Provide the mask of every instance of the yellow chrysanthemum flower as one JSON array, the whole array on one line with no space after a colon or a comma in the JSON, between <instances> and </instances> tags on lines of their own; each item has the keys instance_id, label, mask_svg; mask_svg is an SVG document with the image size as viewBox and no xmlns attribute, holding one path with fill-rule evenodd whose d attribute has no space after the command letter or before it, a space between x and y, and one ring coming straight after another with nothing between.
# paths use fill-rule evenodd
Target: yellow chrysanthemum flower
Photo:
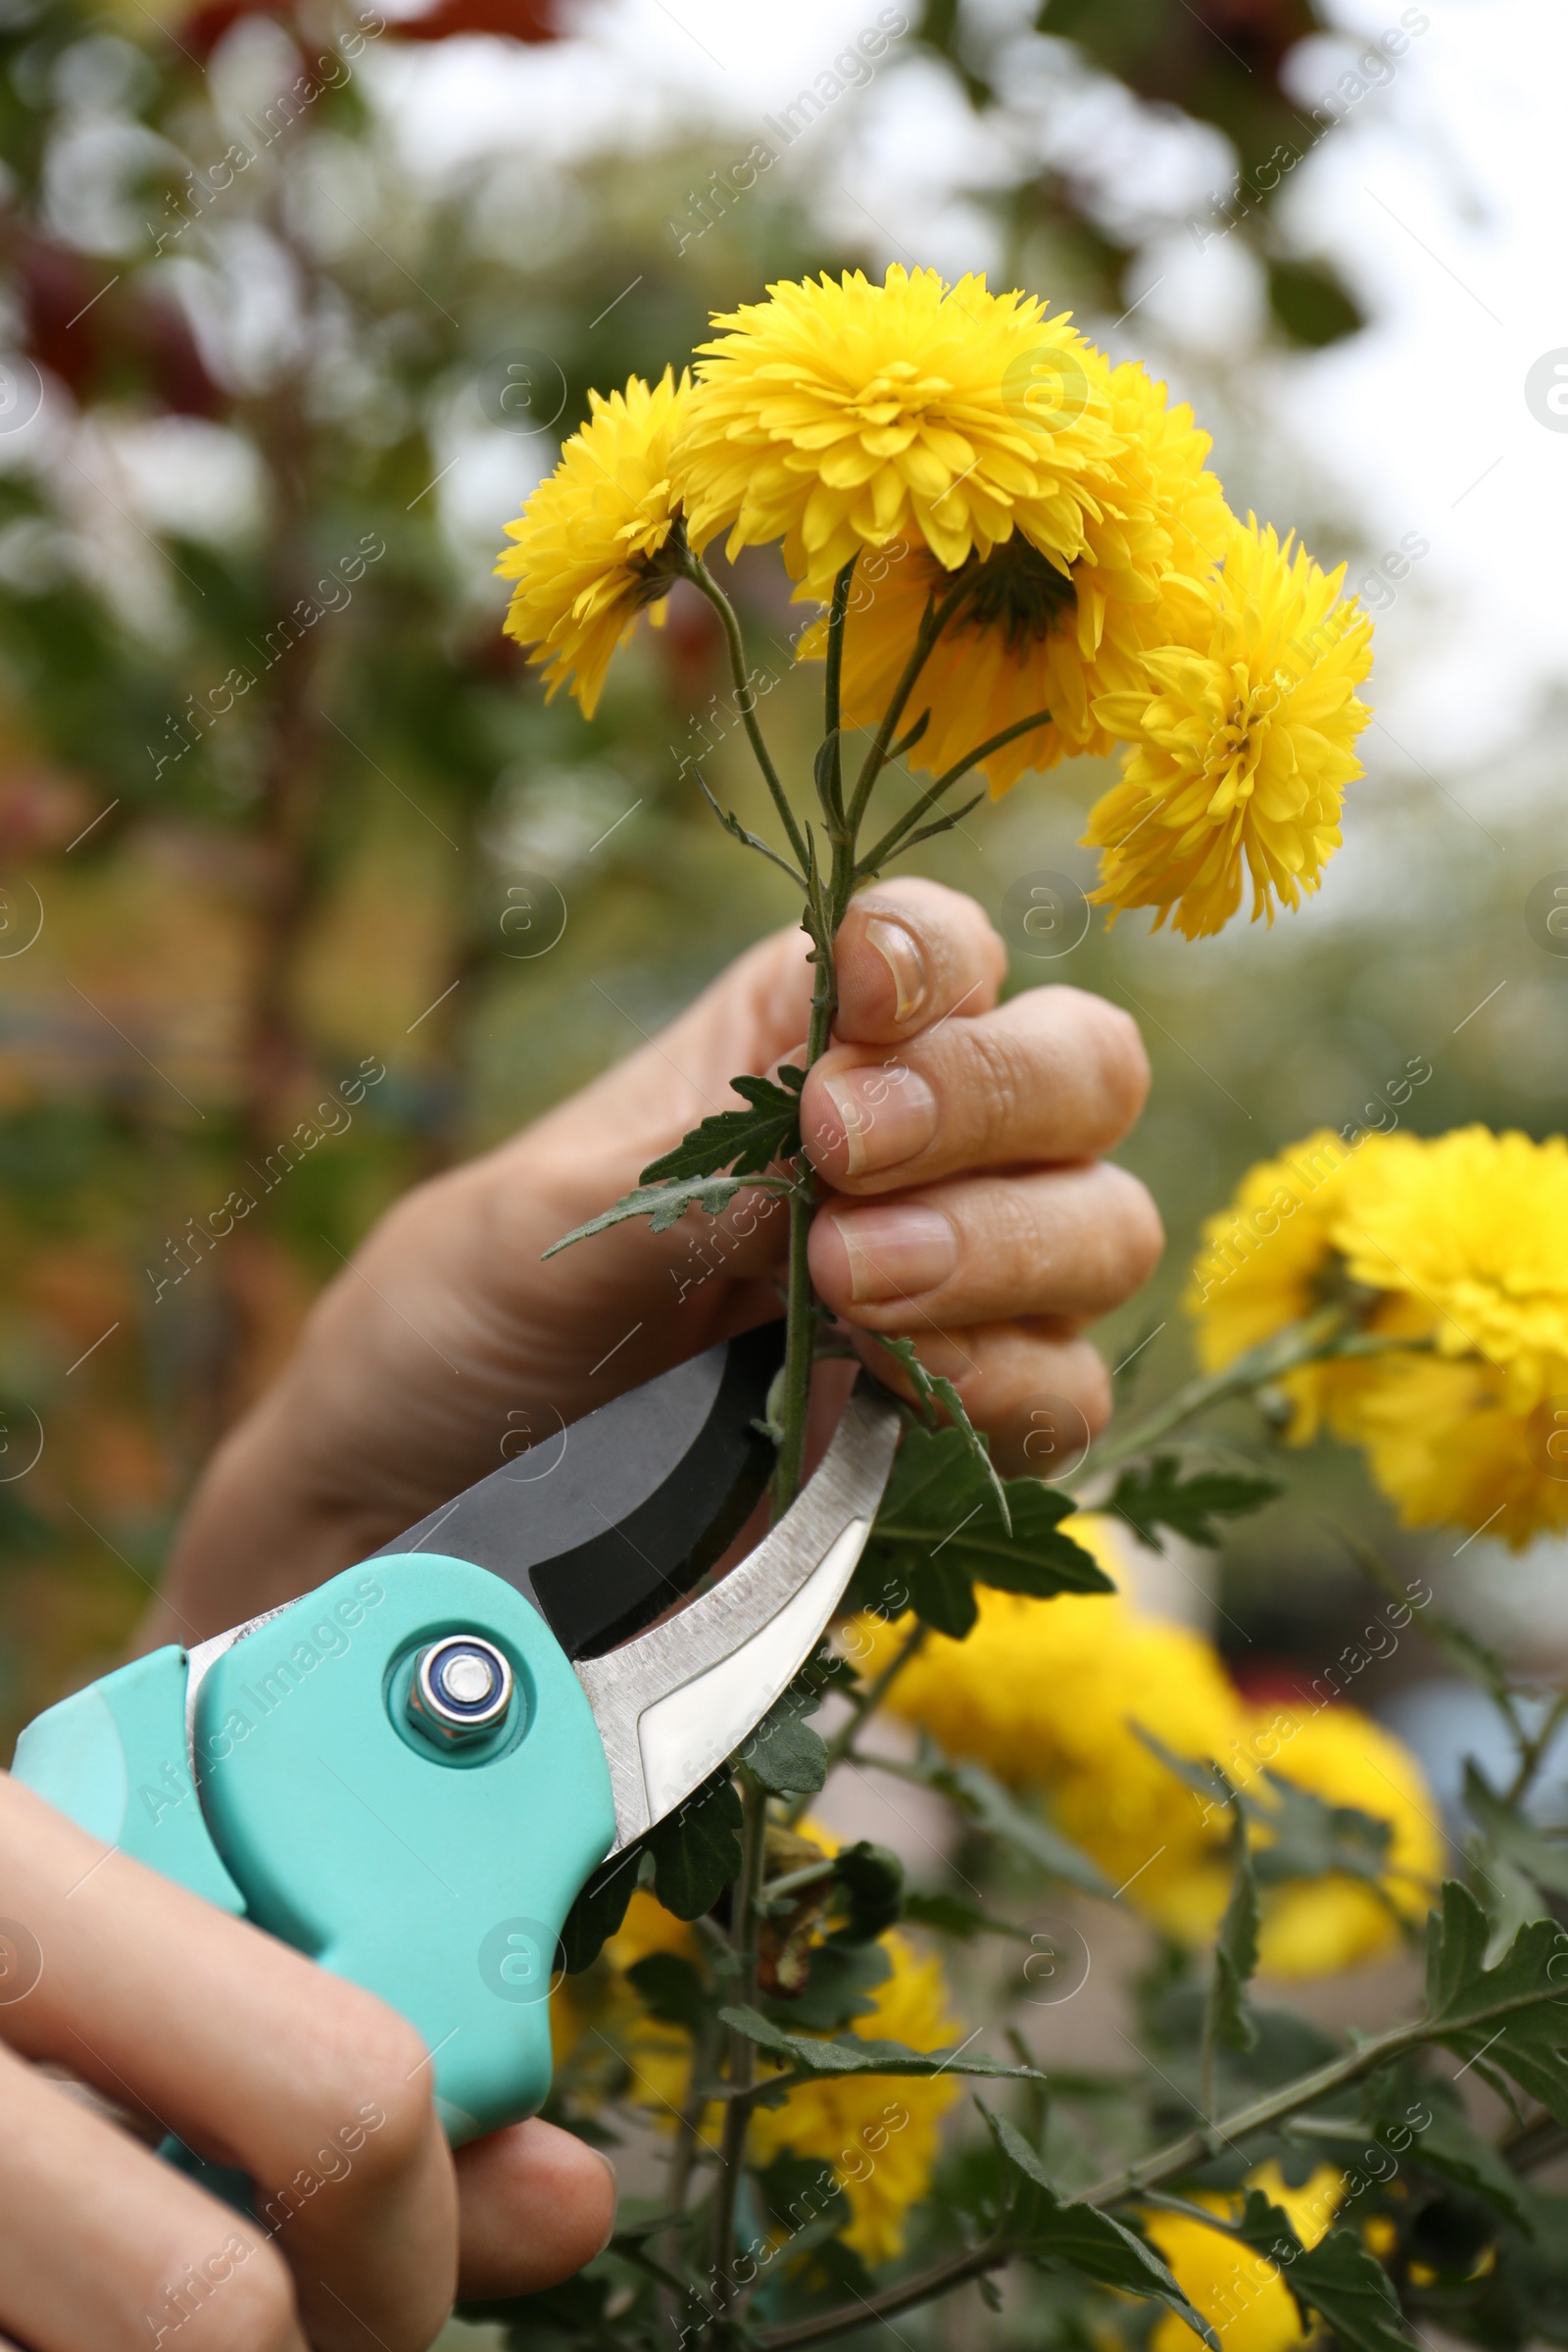
<instances>
[{"instance_id":1,"label":"yellow chrysanthemum flower","mask_svg":"<svg viewBox=\"0 0 1568 2352\"><path fill-rule=\"evenodd\" d=\"M1094 713L1109 731L1131 743L1121 781L1095 806L1085 841L1105 851L1097 900L1117 909L1152 906L1190 938L1218 931L1241 905L1244 866L1251 875L1253 916L1273 916L1275 897L1293 907L1319 884L1323 865L1339 844L1343 789L1362 771L1352 746L1371 713L1352 691L1371 667L1371 623L1352 598L1338 602L1345 569L1326 576L1305 553L1250 519L1231 525L1222 565L1201 593L1166 596L1178 627L1171 642L1146 656L1147 684L1099 698Z\"/></svg>"},{"instance_id":2,"label":"yellow chrysanthemum flower","mask_svg":"<svg viewBox=\"0 0 1568 2352\"><path fill-rule=\"evenodd\" d=\"M1366 1135L1353 1150L1337 1131L1321 1128L1248 1171L1227 1208L1206 1219L1183 1302L1195 1320L1198 1354L1204 1370L1215 1371L1344 1292L1348 1276L1340 1240L1357 1188L1390 1139ZM1312 1363L1287 1375L1279 1384L1293 1404L1290 1441L1304 1445L1327 1423L1343 1436L1356 1434L1359 1401L1392 1377L1391 1359L1376 1357ZM1419 1335L1422 1321L1405 1298L1390 1291L1362 1309L1366 1329Z\"/></svg>"},{"instance_id":3,"label":"yellow chrysanthemum flower","mask_svg":"<svg viewBox=\"0 0 1568 2352\"><path fill-rule=\"evenodd\" d=\"M1478 1124L1430 1141L1402 1134L1363 1137L1354 1149L1323 1130L1248 1172L1229 1209L1208 1220L1187 1295L1204 1368L1217 1369L1333 1296L1357 1286L1364 1329L1437 1350L1308 1365L1283 1383L1296 1407L1292 1437L1304 1441L1322 1425L1364 1447L1375 1479L1409 1525L1486 1526L1518 1550L1543 1530L1568 1527L1568 1141L1493 1133Z\"/></svg>"},{"instance_id":4,"label":"yellow chrysanthemum flower","mask_svg":"<svg viewBox=\"0 0 1568 2352\"><path fill-rule=\"evenodd\" d=\"M645 609L659 622L672 576L665 556L678 512L670 475L670 450L691 397L690 377L667 370L656 387L632 377L623 393L589 393L591 419L566 441L557 469L529 497L518 519L505 527L515 544L497 558L496 573L516 581L504 625L507 633L528 648L530 663L545 664L551 698L568 681L587 717L593 715L611 658Z\"/></svg>"},{"instance_id":5,"label":"yellow chrysanthemum flower","mask_svg":"<svg viewBox=\"0 0 1568 2352\"><path fill-rule=\"evenodd\" d=\"M753 2121L751 2145L754 2158L764 2166L785 2151L820 2159L831 2168L846 2195L853 2218L842 2237L870 2268L894 2259L904 2249L907 2213L927 2195L939 2148L941 2119L961 2092L953 2076L918 2078L840 2077L799 2086L776 2109L760 2108ZM892 1962L891 1975L872 1992L872 2010L855 2020L851 2031L862 2038L898 2040L924 2052L961 2040L963 2028L948 2014L949 1993L939 1960L918 1956L906 1938L895 1930L879 1939Z\"/></svg>"},{"instance_id":6,"label":"yellow chrysanthemum flower","mask_svg":"<svg viewBox=\"0 0 1568 2352\"><path fill-rule=\"evenodd\" d=\"M1289 2352L1308 2335L1278 2266L1194 2219L1153 2210L1143 2218L1147 2233L1160 2251L1192 2305L1213 2328L1231 2352ZM1319 2167L1299 2188L1291 2189L1272 2162L1250 2175L1248 2185L1261 2189L1286 2215L1302 2246L1312 2248L1327 2232L1343 2195L1343 2178L1333 2167ZM1149 2340L1150 2352L1190 2352L1199 2338L1175 2313L1162 2312ZM1228 2220L1239 2215L1245 2199L1205 2193L1195 2199Z\"/></svg>"},{"instance_id":7,"label":"yellow chrysanthemum flower","mask_svg":"<svg viewBox=\"0 0 1568 2352\"><path fill-rule=\"evenodd\" d=\"M1096 513L1087 516L1084 553L1068 571L1034 546L1026 524L988 555L976 553L952 574L921 545L862 558L845 630L842 698L849 723L874 728L893 696L927 605L967 581L968 592L944 629L905 711L906 725L929 711L927 728L909 762L942 773L990 737L1045 710L1052 722L1004 746L982 764L997 799L1028 769L1047 769L1068 756L1110 751L1113 740L1092 710L1098 696L1140 684L1142 651L1161 642L1167 625L1160 584L1171 573L1205 577L1222 547L1228 517L1219 484L1203 466L1211 445L1186 407L1167 408L1165 390L1133 362L1112 368L1094 351L1083 361L1105 390L1120 450ZM817 622L801 643L802 658L820 658L826 647L826 622Z\"/></svg>"},{"instance_id":8,"label":"yellow chrysanthemum flower","mask_svg":"<svg viewBox=\"0 0 1568 2352\"><path fill-rule=\"evenodd\" d=\"M926 547L947 571L1022 531L1061 568L1078 560L1118 442L1093 350L1061 316L1024 294L993 295L977 275L949 286L935 270L892 266L880 287L859 272L770 286L768 300L713 318L726 333L700 347L699 385L674 459L694 546L729 528L729 550L780 540L790 574L825 601L837 570L863 548L883 548L901 539Z\"/></svg>"},{"instance_id":9,"label":"yellow chrysanthemum flower","mask_svg":"<svg viewBox=\"0 0 1568 2352\"><path fill-rule=\"evenodd\" d=\"M1519 1132L1494 1134L1478 1123L1429 1141L1394 1136L1369 1161L1347 1203L1339 1236L1352 1278L1375 1289L1404 1293L1424 1310L1424 1324L1441 1355L1477 1357L1502 1375L1504 1402L1521 1415L1568 1386L1568 1141L1559 1135L1539 1143Z\"/></svg>"}]
</instances>

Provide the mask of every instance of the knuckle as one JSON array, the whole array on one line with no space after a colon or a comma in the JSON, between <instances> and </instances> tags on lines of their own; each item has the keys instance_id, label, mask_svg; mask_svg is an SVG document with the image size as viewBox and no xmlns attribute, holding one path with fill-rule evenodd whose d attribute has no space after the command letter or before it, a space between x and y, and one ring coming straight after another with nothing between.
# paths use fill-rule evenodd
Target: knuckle
<instances>
[{"instance_id":1,"label":"knuckle","mask_svg":"<svg viewBox=\"0 0 1568 2352\"><path fill-rule=\"evenodd\" d=\"M1129 1290L1139 1288L1153 1272L1163 1252L1165 1241L1164 1228L1155 1202L1144 1183L1124 1170L1108 1166L1102 1171L1114 1184L1112 1199L1123 1268Z\"/></svg>"}]
</instances>

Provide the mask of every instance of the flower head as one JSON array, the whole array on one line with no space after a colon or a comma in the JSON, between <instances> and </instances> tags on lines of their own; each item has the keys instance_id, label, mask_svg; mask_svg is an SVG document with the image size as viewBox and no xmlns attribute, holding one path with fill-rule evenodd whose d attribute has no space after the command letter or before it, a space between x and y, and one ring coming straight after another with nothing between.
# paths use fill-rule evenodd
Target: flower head
<instances>
[{"instance_id":1,"label":"flower head","mask_svg":"<svg viewBox=\"0 0 1568 2352\"><path fill-rule=\"evenodd\" d=\"M596 708L610 659L647 607L657 623L673 575L667 556L678 514L670 476L670 448L691 396L690 378L667 369L656 387L632 377L623 393L590 393L591 419L567 440L556 470L532 492L518 519L505 527L514 544L497 558L496 572L516 581L505 621L506 632L527 647L531 663L546 664L551 698L567 681L588 717Z\"/></svg>"},{"instance_id":2,"label":"flower head","mask_svg":"<svg viewBox=\"0 0 1568 2352\"><path fill-rule=\"evenodd\" d=\"M1371 713L1353 693L1371 666L1371 623L1352 599L1338 602L1344 571L1326 576L1305 553L1250 519L1230 527L1222 564L1203 590L1168 598L1178 625L1170 642L1145 655L1143 684L1098 698L1094 713L1109 731L1131 743L1122 778L1092 810L1086 842L1105 850L1097 900L1119 909L1148 905L1191 938L1217 932L1241 905L1244 869L1251 875L1253 919L1318 887L1323 866L1341 841L1339 823L1344 788L1362 771L1352 746Z\"/></svg>"},{"instance_id":3,"label":"flower head","mask_svg":"<svg viewBox=\"0 0 1568 2352\"><path fill-rule=\"evenodd\" d=\"M1227 515L1218 482L1203 466L1211 443L1194 425L1190 409L1166 407L1165 391L1133 362L1114 369L1095 351L1083 360L1105 393L1119 448L1094 513L1086 514L1084 552L1067 569L1034 543L1027 521L988 553L974 552L951 574L925 546L905 543L861 557L846 623L842 695L850 723L874 727L890 701L928 603L961 592L906 709L906 721L931 714L910 763L943 772L983 742L1043 710L1051 720L1000 749L981 763L997 799L1029 768L1044 769L1079 753L1108 753L1113 740L1093 711L1098 696L1139 684L1142 650L1162 640L1169 623L1160 589L1167 575L1206 574L1222 547ZM826 625L819 621L801 643L804 658L822 655Z\"/></svg>"},{"instance_id":4,"label":"flower head","mask_svg":"<svg viewBox=\"0 0 1568 2352\"><path fill-rule=\"evenodd\" d=\"M694 545L729 527L729 549L780 540L791 575L824 599L838 570L858 552L903 540L924 547L947 571L1024 530L1043 555L1063 569L1077 559L1118 442L1096 355L1062 316L1021 293L993 295L977 275L949 286L935 270L894 265L879 287L859 272L770 286L768 300L714 318L727 332L700 347L699 385L675 457Z\"/></svg>"}]
</instances>

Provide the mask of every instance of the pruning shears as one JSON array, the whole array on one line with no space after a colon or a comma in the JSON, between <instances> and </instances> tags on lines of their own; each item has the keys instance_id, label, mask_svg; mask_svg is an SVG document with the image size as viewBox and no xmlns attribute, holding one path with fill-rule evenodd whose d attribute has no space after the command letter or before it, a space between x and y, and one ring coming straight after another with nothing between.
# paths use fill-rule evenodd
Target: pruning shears
<instances>
[{"instance_id":1,"label":"pruning shears","mask_svg":"<svg viewBox=\"0 0 1568 2352\"><path fill-rule=\"evenodd\" d=\"M95 1836L371 1990L416 2026L431 2054L438 2109L454 2145L535 2112L551 2084L549 1996L566 1911L597 1868L679 1808L747 1739L810 1654L850 1581L889 1476L900 1425L894 1405L861 1380L814 1477L747 1557L670 1614L721 1556L762 1491L773 1454L760 1422L781 1350L776 1324L713 1347L514 1457L374 1554L297 1600L186 1649L171 1645L122 1668L45 1712L21 1736L14 1774Z\"/></svg>"}]
</instances>

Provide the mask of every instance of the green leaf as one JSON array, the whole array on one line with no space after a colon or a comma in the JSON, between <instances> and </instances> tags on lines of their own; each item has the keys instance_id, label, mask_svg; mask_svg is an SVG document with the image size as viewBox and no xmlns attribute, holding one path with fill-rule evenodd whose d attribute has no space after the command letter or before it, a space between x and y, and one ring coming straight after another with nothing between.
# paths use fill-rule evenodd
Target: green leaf
<instances>
[{"instance_id":1,"label":"green leaf","mask_svg":"<svg viewBox=\"0 0 1568 2352\"><path fill-rule=\"evenodd\" d=\"M1464 1795L1465 1807L1481 1829L1492 1851L1513 1864L1546 1892L1568 1897L1568 1845L1548 1836L1494 1791L1473 1761L1465 1760Z\"/></svg>"},{"instance_id":2,"label":"green leaf","mask_svg":"<svg viewBox=\"0 0 1568 2352\"><path fill-rule=\"evenodd\" d=\"M647 1954L626 1971L626 1977L650 2015L661 2022L676 2025L695 2034L700 2031L707 2006L702 1976L692 1962L673 1952L658 1951Z\"/></svg>"},{"instance_id":3,"label":"green leaf","mask_svg":"<svg viewBox=\"0 0 1568 2352\"><path fill-rule=\"evenodd\" d=\"M986 1440L976 1431L954 1383L947 1376L931 1374L919 1359L912 1339L873 1332L877 1344L901 1364L935 1427L937 1405L946 1410L963 1442L978 1474L991 1493L1006 1532L1011 1535L1012 1527L1007 1488L994 1467Z\"/></svg>"},{"instance_id":4,"label":"green leaf","mask_svg":"<svg viewBox=\"0 0 1568 2352\"><path fill-rule=\"evenodd\" d=\"M960 2049L920 2052L897 2041L845 2036L824 2039L789 2033L748 2006L721 2008L719 2021L771 2054L790 2061L795 2070L790 2082L863 2075L885 2075L929 2078L947 2073L1013 2080L1045 2080L1032 2068L1006 2065Z\"/></svg>"},{"instance_id":5,"label":"green leaf","mask_svg":"<svg viewBox=\"0 0 1568 2352\"><path fill-rule=\"evenodd\" d=\"M728 1176L703 1176L664 1185L640 1185L607 1210L567 1234L541 1253L544 1261L578 1242L635 1218L648 1216L654 1234L663 1233L693 1206L715 1217L721 1214L741 1188L742 1179ZM786 1196L792 1188L782 1180L749 1180L751 1187Z\"/></svg>"},{"instance_id":6,"label":"green leaf","mask_svg":"<svg viewBox=\"0 0 1568 2352\"><path fill-rule=\"evenodd\" d=\"M1242 1803L1252 1822L1267 1829L1270 1840L1254 1853L1254 1867L1260 1885L1269 1886L1295 1879L1311 1879L1333 1874L1352 1876L1377 1888L1387 1876L1393 1832L1390 1824L1358 1809L1330 1804L1314 1792L1299 1788L1275 1770L1268 1770L1270 1796L1266 1801L1243 1794Z\"/></svg>"},{"instance_id":7,"label":"green leaf","mask_svg":"<svg viewBox=\"0 0 1568 2352\"><path fill-rule=\"evenodd\" d=\"M1041 2262L1066 2268L1104 2286L1166 2304L1215 2352L1220 2352L1219 2340L1209 2323L1196 2310L1159 2255L1123 2225L1087 2203L1063 2203L1034 2150L1012 2125L985 2109L981 2109L1010 2183L1011 2195L1002 2229L1018 2250Z\"/></svg>"},{"instance_id":8,"label":"green leaf","mask_svg":"<svg viewBox=\"0 0 1568 2352\"><path fill-rule=\"evenodd\" d=\"M561 1933L566 1972L577 1975L590 1966L607 1940L619 1930L637 1882L641 1848L633 1847L612 1856L584 1884L573 1903Z\"/></svg>"},{"instance_id":9,"label":"green leaf","mask_svg":"<svg viewBox=\"0 0 1568 2352\"><path fill-rule=\"evenodd\" d=\"M856 2017L874 2010L876 1989L892 1974L892 1960L880 1943L839 1944L828 1939L810 1947L808 1978L799 1994L773 1996L773 2022L786 2032L831 2034L846 2029Z\"/></svg>"},{"instance_id":10,"label":"green leaf","mask_svg":"<svg viewBox=\"0 0 1568 2352\"><path fill-rule=\"evenodd\" d=\"M903 1915L909 1922L967 1942L982 1934L995 1934L1026 1942L1031 1940L1030 1931L1017 1923L991 1915L981 1907L949 1892L908 1889L904 1896Z\"/></svg>"},{"instance_id":11,"label":"green leaf","mask_svg":"<svg viewBox=\"0 0 1568 2352\"><path fill-rule=\"evenodd\" d=\"M1387 2274L1350 2230L1334 2229L1310 2248L1303 2248L1285 2213L1257 2189L1250 2189L1241 2221L1229 2232L1277 2265L1304 2320L1317 2313L1332 2331L1342 2352L1411 2352L1411 2340L1404 2328L1396 2293Z\"/></svg>"},{"instance_id":12,"label":"green leaf","mask_svg":"<svg viewBox=\"0 0 1568 2352\"><path fill-rule=\"evenodd\" d=\"M786 1064L779 1069L778 1081L743 1074L730 1080L731 1090L744 1098L747 1108L720 1111L706 1118L674 1147L642 1170L642 1186L678 1182L727 1171L740 1176L764 1172L776 1160L793 1158L801 1151L800 1098L806 1072Z\"/></svg>"},{"instance_id":13,"label":"green leaf","mask_svg":"<svg viewBox=\"0 0 1568 2352\"><path fill-rule=\"evenodd\" d=\"M654 1859L654 1888L660 1902L679 1919L691 1921L710 1911L726 1886L736 1877L740 1869L743 1815L740 1797L726 1770L719 1771L648 1834L646 1844Z\"/></svg>"},{"instance_id":14,"label":"green leaf","mask_svg":"<svg viewBox=\"0 0 1568 2352\"><path fill-rule=\"evenodd\" d=\"M1182 1480L1180 1456L1162 1453L1146 1465L1134 1465L1122 1470L1106 1506L1123 1517L1146 1547L1163 1549L1157 1530L1162 1527L1198 1545L1217 1549L1220 1538L1215 1519L1244 1515L1261 1508L1284 1491L1280 1483L1267 1478L1216 1471L1200 1472Z\"/></svg>"},{"instance_id":15,"label":"green leaf","mask_svg":"<svg viewBox=\"0 0 1568 2352\"><path fill-rule=\"evenodd\" d=\"M1369 2083L1367 2109L1372 2137L1398 2160L1446 2180L1477 2198L1512 2223L1528 2239L1536 2235L1530 2189L1512 2171L1494 2146L1467 2121L1460 2096L1450 2082L1417 2070L1419 2061L1392 2069ZM1353 2161L1346 2169L1354 2175Z\"/></svg>"},{"instance_id":16,"label":"green leaf","mask_svg":"<svg viewBox=\"0 0 1568 2352\"><path fill-rule=\"evenodd\" d=\"M1061 1592L1098 1592L1115 1589L1087 1551L1058 1530L1076 1507L1069 1498L1029 1479L1007 1481L1010 1532L978 1477L961 1432L951 1428L930 1432L906 1426L894 1464L893 1472L856 1580L854 1605L875 1607L892 1616L910 1604L936 1630L961 1640L975 1623L974 1582L1042 1598Z\"/></svg>"},{"instance_id":17,"label":"green leaf","mask_svg":"<svg viewBox=\"0 0 1568 2352\"><path fill-rule=\"evenodd\" d=\"M957 1805L982 1830L1042 1870L1091 1893L1109 1896L1111 1886L1092 1861L1037 1814L1020 1804L985 1768L973 1763L952 1764L927 1747L916 1762L919 1779Z\"/></svg>"},{"instance_id":18,"label":"green leaf","mask_svg":"<svg viewBox=\"0 0 1568 2352\"><path fill-rule=\"evenodd\" d=\"M1217 1935L1209 1998L1207 2030L1213 2040L1235 2051L1250 2051L1258 2040L1257 2028L1249 2010L1246 1989L1257 1968L1260 1916L1257 1879L1253 1866L1246 1816L1232 1796L1233 1826L1230 1844L1232 1883L1230 1896Z\"/></svg>"},{"instance_id":19,"label":"green leaf","mask_svg":"<svg viewBox=\"0 0 1568 2352\"><path fill-rule=\"evenodd\" d=\"M1559 2123L1568 2124L1568 1933L1553 1919L1540 1919L1524 1926L1494 1967L1484 1967L1490 1928L1482 1907L1462 1885L1450 1880L1444 1884L1442 1909L1428 1920L1427 2015L1422 2023L1432 2037L1479 2068L1483 2055L1545 2107Z\"/></svg>"},{"instance_id":20,"label":"green leaf","mask_svg":"<svg viewBox=\"0 0 1568 2352\"><path fill-rule=\"evenodd\" d=\"M760 1724L739 1752L742 1760L770 1795L785 1796L811 1794L823 1787L827 1776L826 1747L820 1737L803 1718L818 1704L814 1696L802 1701L793 1690L786 1691Z\"/></svg>"}]
</instances>

